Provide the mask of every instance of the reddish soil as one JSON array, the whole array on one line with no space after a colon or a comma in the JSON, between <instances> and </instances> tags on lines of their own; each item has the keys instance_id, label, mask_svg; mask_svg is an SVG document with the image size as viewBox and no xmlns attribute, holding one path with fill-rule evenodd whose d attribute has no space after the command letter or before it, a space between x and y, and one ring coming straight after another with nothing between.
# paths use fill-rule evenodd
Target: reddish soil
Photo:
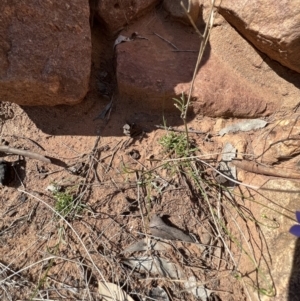
<instances>
[{"instance_id":1,"label":"reddish soil","mask_svg":"<svg viewBox=\"0 0 300 301\"><path fill-rule=\"evenodd\" d=\"M0 294L3 300L39 300L100 300L97 290L97 282L104 279L109 282L118 283L136 300L144 300L150 289L159 285L164 288L171 300L197 300L192 294L186 292L182 281L156 275L143 274L133 270L123 263L129 255L123 252L126 248L149 233L149 222L153 213L162 216L165 222L192 235L197 241L209 245L200 250L196 244L186 243L179 246L174 241L171 251L165 252L156 251L150 255L168 259L180 266L187 276L195 276L198 282L214 292L209 300L237 301L246 300L246 294L239 278L239 267L234 265L224 244L215 229L206 198L221 219L226 216L217 196L223 195L214 181L211 169L197 164L198 176L203 178L203 187L197 188L184 172L184 167L170 161L168 167L161 161L174 157L169 153L165 153L158 140L168 132L155 126L166 120L167 124L183 131L179 111L164 113L157 111L140 113L116 96L111 110L105 120L97 118L109 102L109 98L100 95L99 89L109 95L116 94L113 64L112 47L113 39L99 36L108 41L105 49L94 35L93 42L93 70L90 92L82 103L73 107L20 107L14 104L1 103L1 136L11 147L28 150L56 159L55 164L48 164L32 159L6 155L5 160L16 162L15 175L9 185L1 188L0 225L1 255ZM191 134L192 143L200 149L195 154L220 153L223 144L215 138L208 139L206 133L213 133L214 120L209 118L195 118L188 127L206 134ZM46 188L54 182L74 196L79 203L86 206L83 210L64 221L54 215L55 197ZM132 138L123 135L123 127L125 123L136 124L141 130ZM240 257L240 250L232 244L224 231L224 240L231 248L235 259ZM135 160L129 153L135 149L141 156ZM69 167L73 167L79 174L70 173ZM225 193L228 203L233 202ZM142 256L143 252L134 255Z\"/></svg>"}]
</instances>

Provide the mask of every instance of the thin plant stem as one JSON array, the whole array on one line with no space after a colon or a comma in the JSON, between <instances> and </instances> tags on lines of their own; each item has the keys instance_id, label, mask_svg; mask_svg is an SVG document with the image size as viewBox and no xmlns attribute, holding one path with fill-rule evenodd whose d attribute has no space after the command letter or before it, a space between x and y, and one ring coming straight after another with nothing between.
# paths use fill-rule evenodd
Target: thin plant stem
<instances>
[{"instance_id":1,"label":"thin plant stem","mask_svg":"<svg viewBox=\"0 0 300 301\"><path fill-rule=\"evenodd\" d=\"M187 101L184 105L184 110L182 113L182 117L184 124L187 141L187 150L189 150L189 134L187 124L187 114L188 108L190 104L192 94L196 77L200 63L203 57L204 51L206 47L214 21L214 6L215 0L212 0L209 16L209 19L206 25L202 40L201 42L199 51L193 75L192 80L189 91ZM188 17L190 16L187 13Z\"/></svg>"}]
</instances>

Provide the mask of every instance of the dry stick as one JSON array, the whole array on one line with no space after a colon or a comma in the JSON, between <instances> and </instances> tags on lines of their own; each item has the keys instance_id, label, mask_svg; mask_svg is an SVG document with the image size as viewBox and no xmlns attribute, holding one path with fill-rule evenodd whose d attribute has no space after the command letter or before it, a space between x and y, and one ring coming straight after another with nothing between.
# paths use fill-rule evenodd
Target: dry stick
<instances>
[{"instance_id":1,"label":"dry stick","mask_svg":"<svg viewBox=\"0 0 300 301\"><path fill-rule=\"evenodd\" d=\"M88 258L92 264L95 269L98 273L101 279L105 282L107 282L106 281L102 273L98 267L97 266L90 254L85 245L81 239L79 235L70 223L58 212L43 200L25 190L18 189L18 191L32 197L33 198L44 204L45 206L60 217L73 232L83 247L83 248L86 253ZM116 301L116 300L113 296L113 295L112 291L108 288L109 291L114 301ZM0 283L10 278L15 274L11 275L2 281L0 281ZM16 273L14 274L20 273L20 272L25 269L21 269Z\"/></svg>"},{"instance_id":2,"label":"dry stick","mask_svg":"<svg viewBox=\"0 0 300 301\"><path fill-rule=\"evenodd\" d=\"M12 164L12 167L14 171L14 173L18 179L24 189L25 189L25 186L16 169Z\"/></svg>"},{"instance_id":3,"label":"dry stick","mask_svg":"<svg viewBox=\"0 0 300 301\"><path fill-rule=\"evenodd\" d=\"M237 268L237 263L234 257L229 248L229 247L225 242L221 234L219 227L218 228L219 223L217 223L216 218L214 214L214 211L208 199L206 194L203 194L206 196L205 199L207 203L213 220L216 227L216 230L223 244L223 245L227 251L232 260L232 261ZM245 289L246 293L250 300L252 300L252 299L249 292L245 282L243 278L241 278L241 280ZM208 166L210 165L203 161L201 162ZM202 161L200 160L199 160L200 162ZM224 175L223 175L223 176L227 177ZM217 171L216 168L215 170ZM248 186L250 186L249 184ZM222 225L221 226L222 228Z\"/></svg>"},{"instance_id":4,"label":"dry stick","mask_svg":"<svg viewBox=\"0 0 300 301\"><path fill-rule=\"evenodd\" d=\"M194 21L190 15L188 10L186 8L183 2L180 2L180 4L185 12L188 18L195 30L198 35L202 38L203 38L202 34L200 32L194 22ZM189 7L191 3L191 1L190 0L189 1Z\"/></svg>"},{"instance_id":5,"label":"dry stick","mask_svg":"<svg viewBox=\"0 0 300 301\"><path fill-rule=\"evenodd\" d=\"M187 103L186 103L184 112L182 114L182 118L184 122L186 133L187 141L188 139L188 132L187 123L186 121L188 108L191 100L191 97L197 72L204 53L205 48L208 41L211 29L213 25L214 17L214 12L213 12L215 0L212 0L210 13L209 14L209 19L204 32L203 37L197 28L193 21L189 15L187 10L181 1L181 6L182 6L196 31L199 35L203 38L201 42L198 56L191 83L188 96ZM187 142L187 147L189 150L189 146Z\"/></svg>"},{"instance_id":6,"label":"dry stick","mask_svg":"<svg viewBox=\"0 0 300 301\"><path fill-rule=\"evenodd\" d=\"M108 166L105 171L105 173L107 173L111 167L112 163L113 160L116 153L120 148L119 146L113 153L112 153L110 162L109 162Z\"/></svg>"},{"instance_id":7,"label":"dry stick","mask_svg":"<svg viewBox=\"0 0 300 301\"><path fill-rule=\"evenodd\" d=\"M19 139L23 139L28 140L28 141L42 149L44 151L46 150L38 143L32 139L27 137L14 135L9 135L7 136Z\"/></svg>"},{"instance_id":8,"label":"dry stick","mask_svg":"<svg viewBox=\"0 0 300 301\"><path fill-rule=\"evenodd\" d=\"M172 52L198 52L198 50L172 50Z\"/></svg>"},{"instance_id":9,"label":"dry stick","mask_svg":"<svg viewBox=\"0 0 300 301\"><path fill-rule=\"evenodd\" d=\"M6 146L1 145L0 148L0 152L8 153L12 154L19 155L42 161L47 163L51 163L51 160L42 155L32 152L19 149L13 148Z\"/></svg>"},{"instance_id":10,"label":"dry stick","mask_svg":"<svg viewBox=\"0 0 300 301\"><path fill-rule=\"evenodd\" d=\"M200 159L200 158L204 156L191 156L189 157L181 158L164 160L163 163L149 170L144 172L142 175L153 171L162 166L168 162L181 161L187 161L189 160L196 159L203 164L208 167L215 171L218 174L222 176L228 180L236 184L256 190L264 190L278 192L280 192L299 193L300 191L299 189L295 190L289 190L291 189L286 190L282 189L278 189L266 188L262 186L256 186L244 183L237 180L235 180L227 176L218 170L210 164Z\"/></svg>"},{"instance_id":11,"label":"dry stick","mask_svg":"<svg viewBox=\"0 0 300 301\"><path fill-rule=\"evenodd\" d=\"M169 44L175 49L178 50L178 48L172 43L158 34L154 32L152 33L154 34Z\"/></svg>"},{"instance_id":12,"label":"dry stick","mask_svg":"<svg viewBox=\"0 0 300 301\"><path fill-rule=\"evenodd\" d=\"M212 217L214 222L215 227L216 225L216 230L219 237L228 253L231 258L233 263L237 266L236 262L228 246L222 236L219 227L218 228L219 223L217 223L213 208L212 207L208 199L207 194L203 194L207 203ZM197 174L197 170L195 166L192 166L192 167Z\"/></svg>"},{"instance_id":13,"label":"dry stick","mask_svg":"<svg viewBox=\"0 0 300 301\"><path fill-rule=\"evenodd\" d=\"M93 148L88 156L89 160L89 167L85 178L81 186L80 184L77 191L78 195L75 200L78 205L90 187L88 184L88 178L92 169L94 168L95 162L95 161L99 162L95 156L97 151L97 146L99 142L100 138L100 136L97 136ZM96 177L98 177L97 174L96 170L94 170L94 176L96 173Z\"/></svg>"},{"instance_id":14,"label":"dry stick","mask_svg":"<svg viewBox=\"0 0 300 301\"><path fill-rule=\"evenodd\" d=\"M278 168L269 167L261 165L255 162L244 160L232 160L231 163L235 166L246 171L259 174L272 176L279 177L296 179L300 179L300 173L291 171L283 168L278 169Z\"/></svg>"},{"instance_id":15,"label":"dry stick","mask_svg":"<svg viewBox=\"0 0 300 301\"><path fill-rule=\"evenodd\" d=\"M236 220L232 213L231 212L228 207L223 204L222 205L226 210L226 212L228 212L231 218L236 225L237 228L241 234L241 237L242 235L244 241L252 255L253 255L250 259L254 262L257 268L258 268L259 264L258 264L257 260L256 260L252 250L251 251L251 246L244 234L239 224ZM242 247L242 243L241 246ZM244 249L240 249L242 250ZM255 224L255 221L254 222Z\"/></svg>"},{"instance_id":16,"label":"dry stick","mask_svg":"<svg viewBox=\"0 0 300 301\"><path fill-rule=\"evenodd\" d=\"M8 270L12 273L4 279L0 281L0 284L4 283L4 281L9 279L17 275L21 277L23 276L20 273L42 262L47 261L53 259L61 259L70 262L75 263L77 264L78 262L71 259L66 258L51 254L49 257L45 258L44 258L25 267L15 272L15 271L11 269L7 266L4 266L6 270ZM87 267L89 266L81 262L81 264Z\"/></svg>"},{"instance_id":17,"label":"dry stick","mask_svg":"<svg viewBox=\"0 0 300 301\"><path fill-rule=\"evenodd\" d=\"M168 130L166 131L181 132L186 132L185 130L177 129L176 129L172 127L167 127L159 125L157 125L154 127L161 129ZM191 129L187 131L190 133L202 134L206 134L205 132L194 130Z\"/></svg>"},{"instance_id":18,"label":"dry stick","mask_svg":"<svg viewBox=\"0 0 300 301\"><path fill-rule=\"evenodd\" d=\"M201 156L191 156L189 157L181 158L164 160L163 163L158 166L155 167L148 171L144 172L144 174L147 173L151 172L156 169L162 166L168 162L181 161L186 161L194 159L196 159L200 162L206 166L210 167L213 170L218 174L222 176L228 180L236 184L256 190L264 190L282 192L299 193L300 191L300 190L285 190L279 189L265 188L261 186L256 186L244 183L229 177L224 174L218 170L210 164L201 159L200 160Z\"/></svg>"}]
</instances>

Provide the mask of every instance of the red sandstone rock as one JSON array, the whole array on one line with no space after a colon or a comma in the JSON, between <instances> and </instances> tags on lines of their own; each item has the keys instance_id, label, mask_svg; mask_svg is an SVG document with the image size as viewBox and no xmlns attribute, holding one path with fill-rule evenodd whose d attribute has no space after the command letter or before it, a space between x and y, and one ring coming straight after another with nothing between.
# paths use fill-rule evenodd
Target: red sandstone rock
<instances>
[{"instance_id":1,"label":"red sandstone rock","mask_svg":"<svg viewBox=\"0 0 300 301\"><path fill-rule=\"evenodd\" d=\"M109 0L102 0L98 2L97 9L96 9L98 16L104 23L109 31L115 32L121 29L126 25L130 24L134 20L145 14L151 10L152 10L155 5L160 1L158 0L124 0L120 1L116 0L115 1Z\"/></svg>"},{"instance_id":2,"label":"red sandstone rock","mask_svg":"<svg viewBox=\"0 0 300 301\"><path fill-rule=\"evenodd\" d=\"M300 72L300 6L298 1L294 1L284 0L280 1L264 0L249 0L245 1L239 0L234 1L230 0L222 0L219 6L219 13L223 15L225 19L237 29L240 33L261 51L265 53L271 58L277 61L291 69Z\"/></svg>"},{"instance_id":3,"label":"red sandstone rock","mask_svg":"<svg viewBox=\"0 0 300 301\"><path fill-rule=\"evenodd\" d=\"M219 26L213 28L210 41L206 50L203 61L197 75L193 92L193 105L194 111L207 116L216 117L220 116L227 117L231 116L248 118L268 115L279 110L290 110L297 105L300 94L297 84L300 80L299 74L288 69L262 56L249 44L220 16L218 22ZM120 44L116 48L116 68L118 87L121 97L126 97L131 101L133 110L137 110L139 105L141 109L150 108L158 109L174 107L172 98L188 92L197 56L200 42L199 38L192 28L168 20L161 13L157 13L155 20L149 16L138 21L120 34L130 36L132 32L138 31L140 35L147 38L147 40L136 40ZM185 50L193 50L196 52L182 52ZM152 33L158 33L164 40Z\"/></svg>"},{"instance_id":4,"label":"red sandstone rock","mask_svg":"<svg viewBox=\"0 0 300 301\"><path fill-rule=\"evenodd\" d=\"M163 6L165 10L169 12L172 17L176 20L178 20L186 24L191 25L190 21L184 10L181 5L181 1L192 19L195 24L199 16L200 10L200 2L202 2L203 1L195 0L164 0L163 2Z\"/></svg>"},{"instance_id":5,"label":"red sandstone rock","mask_svg":"<svg viewBox=\"0 0 300 301\"><path fill-rule=\"evenodd\" d=\"M91 61L91 41L89 23L89 10L88 1L84 0L61 1L57 0L49 1L37 1L33 0L17 1L4 0L0 2L0 100L14 102L21 105L43 105L76 104L83 99L88 90Z\"/></svg>"}]
</instances>

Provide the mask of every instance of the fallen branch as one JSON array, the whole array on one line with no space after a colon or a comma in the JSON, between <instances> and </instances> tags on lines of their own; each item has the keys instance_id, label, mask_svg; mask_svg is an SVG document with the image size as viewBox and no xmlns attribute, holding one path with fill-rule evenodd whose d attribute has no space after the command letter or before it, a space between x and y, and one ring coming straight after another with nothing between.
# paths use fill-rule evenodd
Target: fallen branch
<instances>
[{"instance_id":1,"label":"fallen branch","mask_svg":"<svg viewBox=\"0 0 300 301\"><path fill-rule=\"evenodd\" d=\"M51 163L51 160L42 155L29 151L24 150L20 149L13 148L6 146L2 146L4 145L0 146L0 152L2 152L8 154L13 154L22 156L27 157L45 162L46 163Z\"/></svg>"},{"instance_id":2,"label":"fallen branch","mask_svg":"<svg viewBox=\"0 0 300 301\"><path fill-rule=\"evenodd\" d=\"M300 179L300 173L298 172L294 172L290 170L282 168L279 169L277 168L266 166L261 165L255 162L244 160L232 160L231 163L235 166L246 171L259 174L272 176L285 178Z\"/></svg>"}]
</instances>

